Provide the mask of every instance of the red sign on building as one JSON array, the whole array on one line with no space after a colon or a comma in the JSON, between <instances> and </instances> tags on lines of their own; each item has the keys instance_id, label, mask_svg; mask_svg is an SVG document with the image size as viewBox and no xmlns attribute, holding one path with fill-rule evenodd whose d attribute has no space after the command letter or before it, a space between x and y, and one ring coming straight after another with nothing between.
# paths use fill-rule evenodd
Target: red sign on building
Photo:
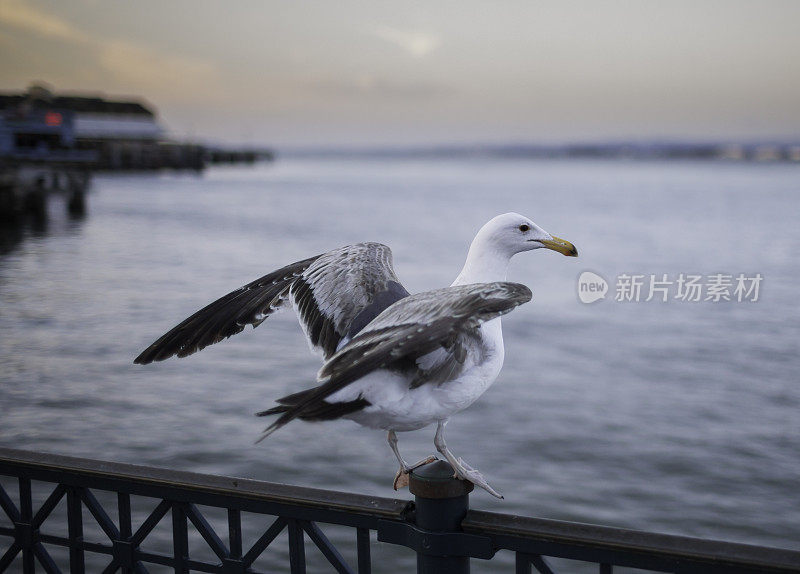
<instances>
[{"instance_id":1,"label":"red sign on building","mask_svg":"<svg viewBox=\"0 0 800 574\"><path fill-rule=\"evenodd\" d=\"M48 126L56 127L61 125L63 119L61 113L55 112L50 111L45 114L45 124Z\"/></svg>"}]
</instances>

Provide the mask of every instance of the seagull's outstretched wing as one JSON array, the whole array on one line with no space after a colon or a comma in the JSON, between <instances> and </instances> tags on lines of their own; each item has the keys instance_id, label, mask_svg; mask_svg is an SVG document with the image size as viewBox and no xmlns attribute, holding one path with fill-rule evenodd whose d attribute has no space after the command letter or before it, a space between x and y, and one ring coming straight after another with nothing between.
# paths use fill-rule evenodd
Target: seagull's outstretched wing
<instances>
[{"instance_id":1,"label":"seagull's outstretched wing","mask_svg":"<svg viewBox=\"0 0 800 574\"><path fill-rule=\"evenodd\" d=\"M392 266L392 256L389 247L375 243L363 243L348 246L286 266L232 292L208 305L183 321L157 340L140 354L133 362L143 364L163 360L175 355L184 357L240 332L249 324L257 327L290 297L298 313L298 317L311 346L327 358L334 354L342 338L350 338L373 318L392 303L408 294L398 281Z\"/></svg>"},{"instance_id":2,"label":"seagull's outstretched wing","mask_svg":"<svg viewBox=\"0 0 800 574\"><path fill-rule=\"evenodd\" d=\"M371 322L327 361L318 372L319 386L279 400L280 405L259 415L282 414L264 432L262 439L295 418L310 418L305 415L329 411L331 406L323 400L346 386L371 372L382 368L403 370L407 365L428 354L441 349L452 351L459 338L471 336L479 324L507 313L531 299L532 293L525 285L509 282L498 282L449 287L409 296L390 306ZM355 408L357 400L342 406L344 410L349 405ZM363 399L358 406L365 406Z\"/></svg>"},{"instance_id":3,"label":"seagull's outstretched wing","mask_svg":"<svg viewBox=\"0 0 800 574\"><path fill-rule=\"evenodd\" d=\"M166 359L175 355L185 357L242 331L248 323L256 327L272 313L280 307L290 286L319 256L297 262L270 273L222 297L196 312L155 341L133 361L139 364L145 364Z\"/></svg>"}]
</instances>

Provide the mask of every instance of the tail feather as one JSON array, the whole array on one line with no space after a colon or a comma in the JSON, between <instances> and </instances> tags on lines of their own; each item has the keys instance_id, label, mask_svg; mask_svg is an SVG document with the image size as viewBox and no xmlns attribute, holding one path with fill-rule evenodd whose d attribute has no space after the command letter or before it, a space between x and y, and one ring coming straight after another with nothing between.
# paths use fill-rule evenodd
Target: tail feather
<instances>
[{"instance_id":1,"label":"tail feather","mask_svg":"<svg viewBox=\"0 0 800 574\"><path fill-rule=\"evenodd\" d=\"M360 397L351 401L330 403L323 399L313 400L312 396L319 388L312 388L277 399L278 405L256 413L258 417L277 415L282 415L266 428L256 443L260 442L277 430L295 418L307 421L320 421L337 419L362 409L370 405L369 401Z\"/></svg>"},{"instance_id":2,"label":"tail feather","mask_svg":"<svg viewBox=\"0 0 800 574\"><path fill-rule=\"evenodd\" d=\"M255 416L261 417L274 415L283 413L289 410L290 406L282 405L278 405L278 406L265 410L255 413Z\"/></svg>"},{"instance_id":3,"label":"tail feather","mask_svg":"<svg viewBox=\"0 0 800 574\"><path fill-rule=\"evenodd\" d=\"M260 417L286 413L289 410L305 401L316 389L312 388L288 395L277 399L278 406L262 411L256 413L256 416Z\"/></svg>"}]
</instances>

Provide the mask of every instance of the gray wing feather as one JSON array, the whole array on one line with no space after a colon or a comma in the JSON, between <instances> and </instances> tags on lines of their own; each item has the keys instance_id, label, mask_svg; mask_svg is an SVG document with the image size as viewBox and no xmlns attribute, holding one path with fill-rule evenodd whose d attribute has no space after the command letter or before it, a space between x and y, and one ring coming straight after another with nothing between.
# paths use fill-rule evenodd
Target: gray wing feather
<instances>
[{"instance_id":1,"label":"gray wing feather","mask_svg":"<svg viewBox=\"0 0 800 574\"><path fill-rule=\"evenodd\" d=\"M312 348L321 352L326 360L335 353L340 342L350 332L351 326L365 314L378 313L400 298L407 296L408 292L400 285L392 265L392 252L387 246L377 243L361 243L340 248L324 254L303 272L291 286L289 294L297 311L300 322Z\"/></svg>"},{"instance_id":2,"label":"gray wing feather","mask_svg":"<svg viewBox=\"0 0 800 574\"><path fill-rule=\"evenodd\" d=\"M482 323L507 313L531 299L532 295L529 289L521 284L506 282L449 287L413 295L389 307L334 356L322 366L318 374L318 380L338 381L342 386L359 378L375 368L385 368L391 363L404 358L416 359L440 348L455 348L461 346L463 335L472 336L476 327Z\"/></svg>"},{"instance_id":3,"label":"gray wing feather","mask_svg":"<svg viewBox=\"0 0 800 574\"><path fill-rule=\"evenodd\" d=\"M392 253L387 246L376 243L362 243L344 247L288 265L234 291L208 305L183 321L157 340L140 354L133 362L143 364L163 360L175 355L184 357L240 332L249 324L256 328L288 298L292 300L302 327L312 347L321 351L326 359L332 355L355 321L366 323L363 319L377 314L392 303L408 294L399 283L392 266Z\"/></svg>"},{"instance_id":4,"label":"gray wing feather","mask_svg":"<svg viewBox=\"0 0 800 574\"><path fill-rule=\"evenodd\" d=\"M507 313L531 299L532 293L525 285L504 282L450 287L409 296L391 305L327 361L319 371L318 378L323 384L312 390L267 428L262 439L335 392L375 370L383 368L395 368L442 348L453 347L460 336L474 336L474 330L482 323Z\"/></svg>"},{"instance_id":5,"label":"gray wing feather","mask_svg":"<svg viewBox=\"0 0 800 574\"><path fill-rule=\"evenodd\" d=\"M294 263L266 275L218 299L187 318L158 339L140 354L133 362L140 364L145 364L166 359L172 356L184 357L242 331L247 324L257 326L282 305L290 286L300 274L312 264L319 256Z\"/></svg>"}]
</instances>

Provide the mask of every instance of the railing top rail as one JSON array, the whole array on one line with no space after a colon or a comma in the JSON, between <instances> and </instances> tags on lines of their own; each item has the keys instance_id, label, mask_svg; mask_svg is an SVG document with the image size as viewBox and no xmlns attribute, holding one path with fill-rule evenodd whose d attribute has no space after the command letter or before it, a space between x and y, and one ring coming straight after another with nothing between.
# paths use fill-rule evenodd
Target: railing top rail
<instances>
[{"instance_id":1,"label":"railing top rail","mask_svg":"<svg viewBox=\"0 0 800 574\"><path fill-rule=\"evenodd\" d=\"M163 487L188 490L215 495L252 500L367 514L384 518L401 518L409 505L410 501L304 487L233 477L212 475L124 463L103 461L46 453L0 448L0 467L23 467L36 473L30 477L54 473L65 475L93 475L107 479L133 482L144 486ZM58 481L65 482L62 476Z\"/></svg>"},{"instance_id":2,"label":"railing top rail","mask_svg":"<svg viewBox=\"0 0 800 574\"><path fill-rule=\"evenodd\" d=\"M549 545L571 548L591 548L596 552L604 552L646 555L656 559L682 559L694 562L703 561L711 564L736 563L738 567L751 567L755 570L800 572L800 551L668 534L657 533L580 523L503 514L482 511L470 510L461 524L464 532L493 536L508 549L526 551L515 544L515 540L539 540Z\"/></svg>"}]
</instances>

